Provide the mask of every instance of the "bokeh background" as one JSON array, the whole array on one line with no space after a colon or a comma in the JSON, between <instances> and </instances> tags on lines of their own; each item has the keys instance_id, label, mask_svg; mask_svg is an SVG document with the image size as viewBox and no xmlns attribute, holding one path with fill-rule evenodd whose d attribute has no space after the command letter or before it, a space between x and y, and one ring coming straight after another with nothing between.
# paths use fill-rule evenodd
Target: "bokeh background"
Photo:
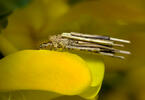
<instances>
[{"instance_id":1,"label":"bokeh background","mask_svg":"<svg viewBox=\"0 0 145 100\"><path fill-rule=\"evenodd\" d=\"M29 49L37 49L40 42L47 39L49 35L56 34L64 32L78 32L92 34L97 34L110 36L130 40L132 44L126 45L125 49L131 51L132 55L126 56L126 60L120 60L108 57L103 57L105 65L105 74L104 79L101 90L99 94L98 100L145 100L145 39L145 0L32 0L29 2L22 2L26 4L20 8L16 9L12 6L13 11L10 10L6 11L6 16L9 15L7 20L6 18L3 22L3 27L1 24L1 32L14 46L20 50ZM83 100L82 98L78 97L62 97L57 100ZM1 59L5 53L1 52ZM43 96L45 99L45 92ZM6 30L4 28L7 26ZM24 28L27 27L27 30ZM5 1L7 0L0 0Z\"/></svg>"}]
</instances>

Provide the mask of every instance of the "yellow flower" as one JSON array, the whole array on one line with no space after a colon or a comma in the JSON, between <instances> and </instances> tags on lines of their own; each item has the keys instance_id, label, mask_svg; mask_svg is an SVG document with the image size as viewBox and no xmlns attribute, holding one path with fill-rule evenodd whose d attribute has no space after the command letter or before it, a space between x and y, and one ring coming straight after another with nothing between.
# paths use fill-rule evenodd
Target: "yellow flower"
<instances>
[{"instance_id":1,"label":"yellow flower","mask_svg":"<svg viewBox=\"0 0 145 100\"><path fill-rule=\"evenodd\" d=\"M58 0L54 2L51 0L35 0L25 8L17 9L13 14L9 16L9 22L8 27L4 30L0 36L0 50L6 57L0 60L0 89L1 93L4 92L26 90L33 90L48 91L58 95L57 96L64 95L78 95L84 98L89 99L94 99L98 93L100 89L102 82L104 74L104 64L100 58L92 56L84 55L80 55L72 54L64 52L60 52L45 50L31 50L37 48L40 41L47 38L46 35L48 28L52 23L69 11L69 7L66 2L62 0ZM60 8L57 11L58 6ZM53 99L56 95L52 97ZM51 99L51 95L50 98Z\"/></svg>"},{"instance_id":2,"label":"yellow flower","mask_svg":"<svg viewBox=\"0 0 145 100\"><path fill-rule=\"evenodd\" d=\"M2 91L23 90L38 90L49 91L65 95L80 95L86 98L90 98L96 96L96 94L100 88L101 85L104 68L104 67L101 61L91 62L91 61L87 63L78 56L73 54L46 50L24 50L7 56L0 61L1 70L0 71L0 79L1 81L0 86L0 90ZM91 92L90 94L88 93Z\"/></svg>"}]
</instances>

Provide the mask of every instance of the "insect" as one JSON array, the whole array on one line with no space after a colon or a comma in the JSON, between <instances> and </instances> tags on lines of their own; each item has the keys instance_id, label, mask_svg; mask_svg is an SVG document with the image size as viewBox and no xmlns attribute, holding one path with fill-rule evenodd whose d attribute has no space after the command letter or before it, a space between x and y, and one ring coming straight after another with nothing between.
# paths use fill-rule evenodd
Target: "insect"
<instances>
[{"instance_id":1,"label":"insect","mask_svg":"<svg viewBox=\"0 0 145 100\"><path fill-rule=\"evenodd\" d=\"M126 59L124 58L126 57L122 56L116 54L130 54L130 52L128 51L120 50L113 47L124 47L124 45L122 44L117 44L114 42L129 43L130 43L130 41L121 39L114 38L106 36L94 35L85 34L73 32L69 32L71 33L63 33L58 35L54 35L50 37L49 37L48 41L40 44L40 49L58 50L61 51L67 50L67 51L71 50L78 51L82 51L90 53L99 54L113 57L122 59Z\"/></svg>"}]
</instances>

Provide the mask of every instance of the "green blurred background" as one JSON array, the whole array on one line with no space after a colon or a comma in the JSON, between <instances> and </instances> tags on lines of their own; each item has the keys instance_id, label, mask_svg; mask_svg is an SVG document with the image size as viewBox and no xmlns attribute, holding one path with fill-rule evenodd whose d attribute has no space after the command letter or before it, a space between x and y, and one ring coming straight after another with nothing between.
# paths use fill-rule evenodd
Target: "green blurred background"
<instances>
[{"instance_id":1,"label":"green blurred background","mask_svg":"<svg viewBox=\"0 0 145 100\"><path fill-rule=\"evenodd\" d=\"M49 35L45 33L52 33L71 32L71 31L91 34L95 34L106 35L119 38L130 40L132 44L126 45L125 49L131 51L132 55L126 56L126 60L120 60L112 58L107 57L103 57L105 65L105 74L103 84L99 96L98 100L145 100L145 78L144 80L145 74L145 0L62 0L62 5L57 3L57 2L61 0L48 0L56 6L54 10L53 8L53 12L56 12L63 8L65 3L67 11L60 16L50 15L50 19L47 23L48 27L46 31L41 33L41 37L36 31L35 38L35 43L45 39ZM0 3L6 5L8 4L10 8L1 8L3 6L0 6L1 25L1 30L6 27L9 22L7 20L7 16L14 11L18 7L22 6L21 10L26 7L34 1L23 0L20 2L22 0L0 0ZM82 100L82 98L76 97L62 97L57 100ZM25 47L20 49L30 49ZM12 3L13 1L18 3ZM40 6L36 6L36 9ZM3 56L1 53L1 59ZM11 1L10 4L7 2ZM2 95L0 99L2 100Z\"/></svg>"}]
</instances>

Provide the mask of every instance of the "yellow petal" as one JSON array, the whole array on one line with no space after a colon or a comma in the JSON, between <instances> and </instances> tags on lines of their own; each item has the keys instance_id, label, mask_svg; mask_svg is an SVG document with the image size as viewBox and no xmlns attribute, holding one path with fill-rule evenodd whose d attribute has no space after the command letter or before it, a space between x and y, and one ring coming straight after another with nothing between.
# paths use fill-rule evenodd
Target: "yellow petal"
<instances>
[{"instance_id":1,"label":"yellow petal","mask_svg":"<svg viewBox=\"0 0 145 100\"><path fill-rule=\"evenodd\" d=\"M95 55L81 55L81 57L85 60L87 64L89 69L91 70L91 74L92 80L90 86L85 90L87 91L82 91L84 92L79 95L83 97L83 98L90 99L92 100L93 99L96 97L101 87L104 76L104 63L103 63L101 58Z\"/></svg>"},{"instance_id":2,"label":"yellow petal","mask_svg":"<svg viewBox=\"0 0 145 100\"><path fill-rule=\"evenodd\" d=\"M1 60L0 61L0 89L2 91L23 90L44 90L58 93L68 95L73 95L78 94L85 90L90 84L91 80L90 70L88 69L87 65L81 58L77 56L72 54L45 50L24 50L5 57Z\"/></svg>"}]
</instances>

